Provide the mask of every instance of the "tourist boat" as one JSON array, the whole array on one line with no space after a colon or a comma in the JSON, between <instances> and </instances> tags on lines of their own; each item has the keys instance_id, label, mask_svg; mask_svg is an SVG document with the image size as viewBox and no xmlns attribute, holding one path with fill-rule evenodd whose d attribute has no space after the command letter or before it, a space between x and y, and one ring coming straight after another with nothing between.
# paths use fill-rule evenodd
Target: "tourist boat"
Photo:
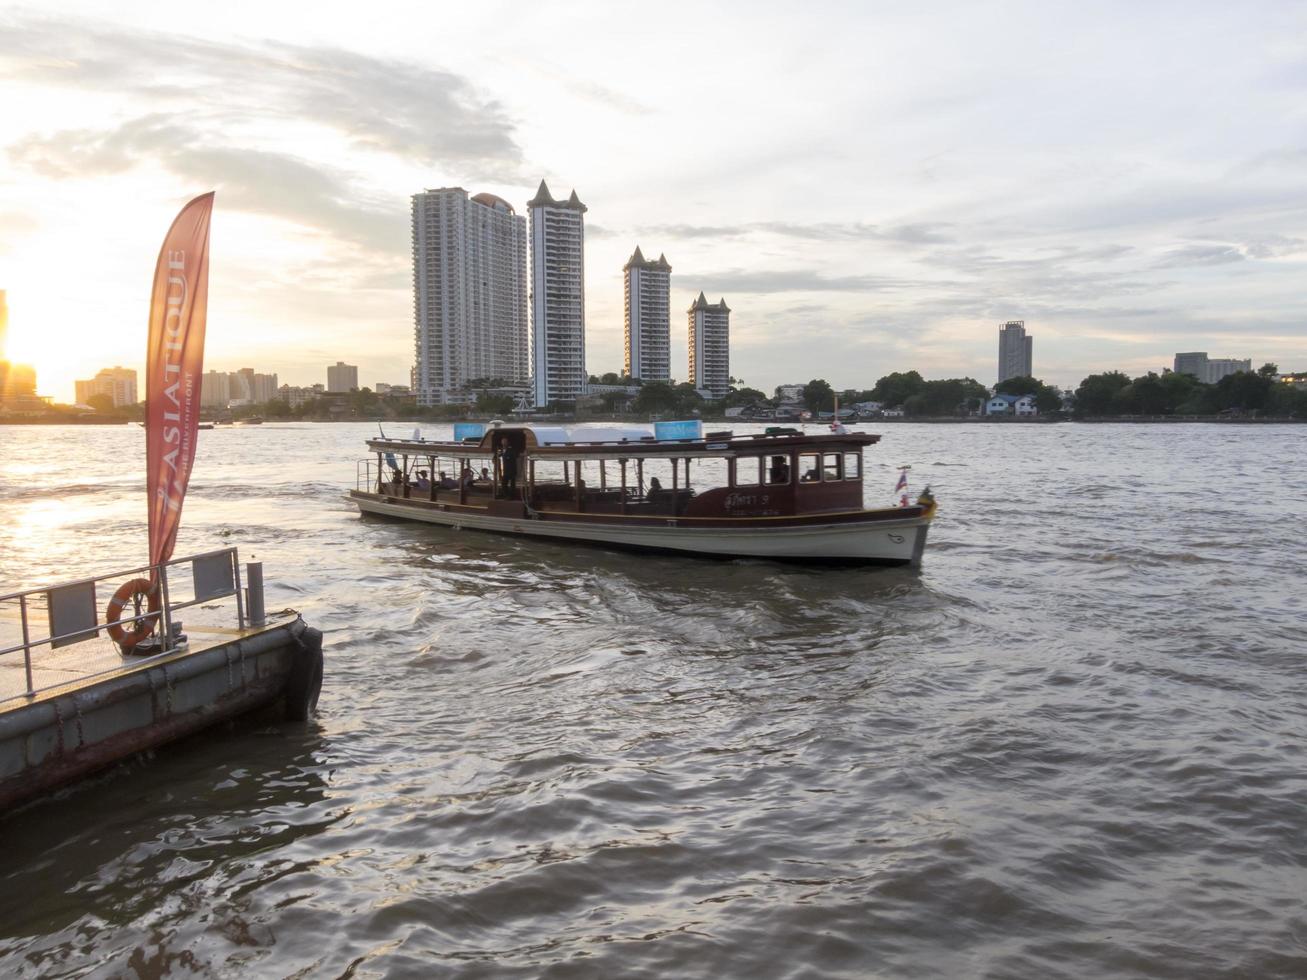
<instances>
[{"instance_id":1,"label":"tourist boat","mask_svg":"<svg viewBox=\"0 0 1307 980\"><path fill-rule=\"evenodd\" d=\"M452 441L376 438L367 441L372 458L359 461L357 486L347 497L364 513L449 526L582 543L706 556L846 563L919 564L936 505L927 488L914 504L868 509L863 504L863 450L879 441L879 435L852 432L810 433L774 428L761 434L703 433L700 422L628 427L559 427L530 424L457 424ZM505 478L505 468L516 468L516 483Z\"/></svg>"}]
</instances>

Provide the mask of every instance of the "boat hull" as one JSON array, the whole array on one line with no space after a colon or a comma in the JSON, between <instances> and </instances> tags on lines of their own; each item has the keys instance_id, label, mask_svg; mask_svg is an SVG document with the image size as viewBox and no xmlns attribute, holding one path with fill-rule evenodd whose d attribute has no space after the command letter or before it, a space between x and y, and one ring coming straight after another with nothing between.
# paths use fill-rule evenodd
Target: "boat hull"
<instances>
[{"instance_id":1,"label":"boat hull","mask_svg":"<svg viewBox=\"0 0 1307 980\"><path fill-rule=\"evenodd\" d=\"M777 526L697 526L692 521L671 518L640 523L622 523L597 520L570 520L549 514L542 517L505 517L483 513L476 509L419 506L385 496L354 491L347 498L365 513L465 529L624 548L722 558L753 558L814 563L908 565L919 564L925 545L930 519L923 517L824 521L819 518Z\"/></svg>"}]
</instances>

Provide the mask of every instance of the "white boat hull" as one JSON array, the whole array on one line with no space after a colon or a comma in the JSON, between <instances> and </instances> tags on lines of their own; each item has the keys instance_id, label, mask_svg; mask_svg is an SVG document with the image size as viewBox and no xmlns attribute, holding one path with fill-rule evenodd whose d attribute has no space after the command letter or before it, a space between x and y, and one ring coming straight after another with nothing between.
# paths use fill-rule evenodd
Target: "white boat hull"
<instances>
[{"instance_id":1,"label":"white boat hull","mask_svg":"<svg viewBox=\"0 0 1307 980\"><path fill-rule=\"evenodd\" d=\"M690 522L671 519L640 525L552 519L509 518L433 508L419 508L382 498L351 495L348 499L366 513L468 529L604 545L720 557L764 558L782 560L917 564L921 558L929 526L928 519L919 517L869 522L838 522L766 527L695 526Z\"/></svg>"}]
</instances>

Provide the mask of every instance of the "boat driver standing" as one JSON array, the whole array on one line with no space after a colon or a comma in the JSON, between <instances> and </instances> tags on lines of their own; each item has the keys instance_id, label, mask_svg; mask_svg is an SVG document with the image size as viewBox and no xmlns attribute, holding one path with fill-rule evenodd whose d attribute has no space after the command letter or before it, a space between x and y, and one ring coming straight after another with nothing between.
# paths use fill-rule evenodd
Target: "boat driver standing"
<instances>
[{"instance_id":1,"label":"boat driver standing","mask_svg":"<svg viewBox=\"0 0 1307 980\"><path fill-rule=\"evenodd\" d=\"M507 436L501 438L499 449L496 454L499 459L499 468L501 480L501 486L504 496L509 498L516 496L517 486L518 457L510 443Z\"/></svg>"}]
</instances>

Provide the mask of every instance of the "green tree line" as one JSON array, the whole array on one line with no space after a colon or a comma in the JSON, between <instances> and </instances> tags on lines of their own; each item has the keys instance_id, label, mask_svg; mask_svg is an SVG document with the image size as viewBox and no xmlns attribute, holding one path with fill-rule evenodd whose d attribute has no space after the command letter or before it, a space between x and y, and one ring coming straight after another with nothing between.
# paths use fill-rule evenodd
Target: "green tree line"
<instances>
[{"instance_id":1,"label":"green tree line","mask_svg":"<svg viewBox=\"0 0 1307 980\"><path fill-rule=\"evenodd\" d=\"M989 389L972 377L926 380L917 370L891 373L879 379L872 389L845 389L838 392L825 379L813 379L804 386L803 404L810 412L832 412L837 394L842 409L864 402L876 402L887 408L902 408L906 415L921 417L965 416L979 412L989 397ZM997 386L997 392L1018 395L1033 394L1039 411L1046 413L1060 408L1061 399L1053 388L1033 377L1011 378ZM761 393L748 389L756 397L752 403L761 406L774 406L780 398L767 399ZM746 392L735 392L743 398Z\"/></svg>"},{"instance_id":2,"label":"green tree line","mask_svg":"<svg viewBox=\"0 0 1307 980\"><path fill-rule=\"evenodd\" d=\"M1267 363L1255 372L1239 372L1208 385L1187 374L1149 372L1133 379L1121 370L1088 375L1075 390L1074 412L1079 417L1212 415L1242 413L1276 417L1307 418L1307 390L1275 381L1278 366ZM981 411L990 394L984 385L971 377L928 380L912 370L883 375L871 389L835 389L826 379L812 379L803 387L802 402L810 412L832 412L837 398L842 409L862 402L877 402L886 407L901 407L908 417L967 416ZM640 389L633 398L618 392L604 394L592 411L608 414L674 417L719 417L731 406L756 409L776 407L781 400L732 378L733 389L723 398L707 402L689 383L635 382L614 373L590 380L607 384L633 384ZM314 399L294 408L281 399L234 410L237 416L259 414L272 419L349 417L442 420L468 416L468 406L455 405L420 408L410 402L388 399L362 387L342 399ZM997 393L1033 396L1040 415L1061 410L1061 398L1054 388L1031 376L1005 379L994 388ZM515 406L511 397L482 391L472 411L481 416L507 416Z\"/></svg>"},{"instance_id":3,"label":"green tree line","mask_svg":"<svg viewBox=\"0 0 1307 980\"><path fill-rule=\"evenodd\" d=\"M1269 362L1254 372L1237 372L1211 384L1204 383L1189 374L1151 372L1132 379L1121 371L1111 371L1086 377L1076 390L1075 411L1078 416L1095 417L1131 415L1168 416L1243 414L1277 417L1307 418L1307 390L1276 381L1278 366Z\"/></svg>"}]
</instances>

